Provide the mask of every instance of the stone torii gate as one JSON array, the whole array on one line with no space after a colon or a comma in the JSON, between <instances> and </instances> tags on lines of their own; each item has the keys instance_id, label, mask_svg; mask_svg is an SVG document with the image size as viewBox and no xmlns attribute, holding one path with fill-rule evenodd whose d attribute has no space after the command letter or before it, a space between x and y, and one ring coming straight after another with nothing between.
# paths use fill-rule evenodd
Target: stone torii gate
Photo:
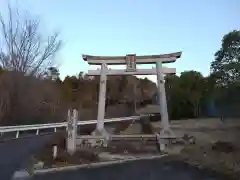
<instances>
[{"instance_id":1,"label":"stone torii gate","mask_svg":"<svg viewBox=\"0 0 240 180\"><path fill-rule=\"evenodd\" d=\"M87 62L90 65L101 65L101 69L93 70L89 70L88 73L89 76L93 76L100 75L100 86L99 93L98 108L97 125L93 135L100 135L105 136L107 140L109 136L104 127L105 105L106 95L106 91L107 75L157 75L157 84L159 97L160 107L159 111L161 115L161 123L162 129L160 133L160 137L164 137L175 136L171 130L170 131L167 106L166 95L165 91L164 78L163 74L172 73L176 73L176 68L167 68L162 66L163 63L170 63L174 62L181 57L182 52L177 52L175 53L155 55L137 56L134 54L129 54L125 56L98 56L84 55L82 56L83 60ZM156 68L148 69L137 69L136 64L156 64ZM107 68L107 65L126 65L126 70L112 70Z\"/></svg>"}]
</instances>

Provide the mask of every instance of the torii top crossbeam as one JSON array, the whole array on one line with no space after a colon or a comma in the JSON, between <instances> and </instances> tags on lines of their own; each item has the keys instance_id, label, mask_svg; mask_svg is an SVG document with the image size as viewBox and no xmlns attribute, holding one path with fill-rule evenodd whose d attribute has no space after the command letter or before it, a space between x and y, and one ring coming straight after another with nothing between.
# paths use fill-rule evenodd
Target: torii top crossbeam
<instances>
[{"instance_id":1,"label":"torii top crossbeam","mask_svg":"<svg viewBox=\"0 0 240 180\"><path fill-rule=\"evenodd\" d=\"M136 64L150 64L158 62L167 63L175 62L177 59L181 57L182 52L174 52L176 53L163 54L157 55L153 55L137 56L134 54L130 54L126 56L96 56L86 55L82 55L83 60L88 62L88 64L96 65L100 65L103 63L105 63L111 65L117 65L126 64L126 60L127 56L135 56L136 62Z\"/></svg>"}]
</instances>

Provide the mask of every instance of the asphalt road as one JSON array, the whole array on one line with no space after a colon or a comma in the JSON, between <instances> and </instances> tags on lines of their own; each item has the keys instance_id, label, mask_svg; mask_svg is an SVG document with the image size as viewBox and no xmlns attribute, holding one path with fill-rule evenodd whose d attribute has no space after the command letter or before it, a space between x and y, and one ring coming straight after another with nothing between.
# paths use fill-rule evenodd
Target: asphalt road
<instances>
[{"instance_id":1,"label":"asphalt road","mask_svg":"<svg viewBox=\"0 0 240 180\"><path fill-rule=\"evenodd\" d=\"M217 180L230 180L230 178L222 177L222 176L206 170L200 170L196 168L189 166L183 162L179 162L175 161L167 162L162 159L153 159L147 160L134 161L121 164L114 164L109 166L105 166L92 168L86 168L75 170L62 171L36 175L31 178L31 180L98 180L158 180Z\"/></svg>"},{"instance_id":2,"label":"asphalt road","mask_svg":"<svg viewBox=\"0 0 240 180\"><path fill-rule=\"evenodd\" d=\"M20 168L31 156L33 154L37 153L44 145L49 140L50 140L53 135L54 134L46 134L48 135L44 135L34 136L10 140L0 142L0 179L3 180L10 180L14 172Z\"/></svg>"}]
</instances>

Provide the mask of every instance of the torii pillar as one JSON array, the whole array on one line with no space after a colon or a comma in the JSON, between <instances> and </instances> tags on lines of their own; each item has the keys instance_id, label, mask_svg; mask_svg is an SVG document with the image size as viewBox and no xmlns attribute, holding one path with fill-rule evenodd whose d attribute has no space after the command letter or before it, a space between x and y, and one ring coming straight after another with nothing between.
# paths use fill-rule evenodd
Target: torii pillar
<instances>
[{"instance_id":1,"label":"torii pillar","mask_svg":"<svg viewBox=\"0 0 240 180\"><path fill-rule=\"evenodd\" d=\"M160 138L163 137L167 136L167 137L171 136L175 136L173 132L170 130L169 123L169 119L167 105L166 94L165 87L165 83L163 73L161 71L162 67L162 63L161 62L157 62L156 64L157 74L157 81L158 95L160 108L161 120L161 124L162 130L160 132Z\"/></svg>"}]
</instances>

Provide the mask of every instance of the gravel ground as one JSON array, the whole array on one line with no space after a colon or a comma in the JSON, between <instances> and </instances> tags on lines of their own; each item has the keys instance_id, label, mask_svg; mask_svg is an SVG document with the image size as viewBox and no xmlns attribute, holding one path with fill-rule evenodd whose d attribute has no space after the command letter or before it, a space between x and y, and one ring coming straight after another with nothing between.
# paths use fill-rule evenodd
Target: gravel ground
<instances>
[{"instance_id":1,"label":"gravel ground","mask_svg":"<svg viewBox=\"0 0 240 180\"><path fill-rule=\"evenodd\" d=\"M158 179L167 180L232 180L228 177L224 177L223 175L217 174L209 170L203 169L200 170L183 162L182 162L166 157L160 159L142 160L133 161L119 164L115 164L111 165L92 168L83 168L76 170L70 170L66 171L54 172L43 174L35 175L30 179L35 180L94 180L98 179L107 180L105 179L114 180L129 180L127 179L136 180L134 179L141 180L160 180Z\"/></svg>"}]
</instances>

